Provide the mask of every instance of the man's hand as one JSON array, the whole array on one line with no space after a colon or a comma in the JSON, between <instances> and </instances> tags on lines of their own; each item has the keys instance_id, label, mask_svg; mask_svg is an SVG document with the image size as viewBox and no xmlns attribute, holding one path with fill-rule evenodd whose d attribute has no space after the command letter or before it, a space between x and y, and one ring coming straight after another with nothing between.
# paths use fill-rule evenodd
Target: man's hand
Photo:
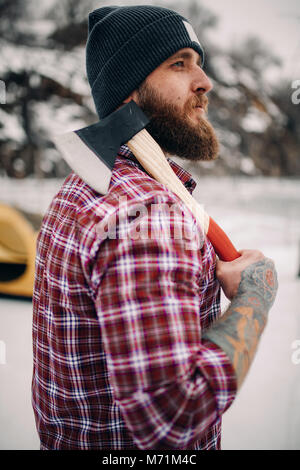
<instances>
[{"instance_id":1,"label":"man's hand","mask_svg":"<svg viewBox=\"0 0 300 470\"><path fill-rule=\"evenodd\" d=\"M230 262L226 262L218 260L216 266L216 275L218 279L226 297L231 300L236 296L240 283L241 283L242 273L248 266L257 262L265 259L264 255L260 251L254 250L240 250L241 256L235 260Z\"/></svg>"}]
</instances>

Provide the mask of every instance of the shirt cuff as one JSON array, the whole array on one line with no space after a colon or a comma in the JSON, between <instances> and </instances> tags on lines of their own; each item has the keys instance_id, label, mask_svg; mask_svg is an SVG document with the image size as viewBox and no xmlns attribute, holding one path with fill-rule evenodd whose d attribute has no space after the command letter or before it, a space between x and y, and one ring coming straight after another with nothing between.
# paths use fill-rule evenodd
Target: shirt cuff
<instances>
[{"instance_id":1,"label":"shirt cuff","mask_svg":"<svg viewBox=\"0 0 300 470\"><path fill-rule=\"evenodd\" d=\"M206 339L203 339L201 351L201 371L207 381L213 392L213 394L216 400L218 416L221 416L229 407L232 403L237 393L237 381L234 369L226 353L218 346L214 343Z\"/></svg>"}]
</instances>

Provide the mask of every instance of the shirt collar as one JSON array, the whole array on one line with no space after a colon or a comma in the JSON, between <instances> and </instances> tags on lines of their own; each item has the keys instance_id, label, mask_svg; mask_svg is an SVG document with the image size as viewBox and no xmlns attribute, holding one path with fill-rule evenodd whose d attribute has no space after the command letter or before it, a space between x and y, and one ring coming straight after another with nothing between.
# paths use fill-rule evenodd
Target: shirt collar
<instances>
[{"instance_id":1,"label":"shirt collar","mask_svg":"<svg viewBox=\"0 0 300 470\"><path fill-rule=\"evenodd\" d=\"M177 176L181 181L186 188L192 193L195 188L197 183L193 178L191 174L170 158L168 156L167 159L171 167ZM126 144L119 149L118 155L126 158L133 162L136 166L145 171L142 166L138 161Z\"/></svg>"}]
</instances>

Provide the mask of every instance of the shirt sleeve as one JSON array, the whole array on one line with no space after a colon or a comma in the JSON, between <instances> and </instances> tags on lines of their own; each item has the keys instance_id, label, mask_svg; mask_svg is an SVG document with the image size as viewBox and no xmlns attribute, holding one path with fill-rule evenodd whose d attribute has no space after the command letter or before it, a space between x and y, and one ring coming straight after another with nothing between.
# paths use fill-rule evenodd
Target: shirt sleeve
<instances>
[{"instance_id":1,"label":"shirt sleeve","mask_svg":"<svg viewBox=\"0 0 300 470\"><path fill-rule=\"evenodd\" d=\"M205 292L200 292L197 280L201 274L201 247L191 248L191 240L195 233L193 216L185 214L179 221L179 216L170 210L153 212L153 204L148 204L142 215L138 219L138 224L131 224L125 236L106 239L98 252L92 277L96 294L96 308L101 330L110 380L115 399L138 447L142 449L186 449L194 442L199 439L230 405L236 393L236 382L233 369L225 353L214 344L201 338L200 316Z\"/></svg>"}]
</instances>

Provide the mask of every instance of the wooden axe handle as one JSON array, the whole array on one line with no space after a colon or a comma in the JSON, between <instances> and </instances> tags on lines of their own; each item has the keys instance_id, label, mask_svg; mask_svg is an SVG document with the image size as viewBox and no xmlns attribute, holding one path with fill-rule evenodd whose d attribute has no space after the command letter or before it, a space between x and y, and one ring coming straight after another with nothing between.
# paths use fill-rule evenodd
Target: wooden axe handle
<instances>
[{"instance_id":1,"label":"wooden axe handle","mask_svg":"<svg viewBox=\"0 0 300 470\"><path fill-rule=\"evenodd\" d=\"M159 146L145 128L126 143L146 171L155 179L169 188L173 192L188 206L198 222L211 242L219 258L224 261L231 261L239 257L240 255L222 229L217 224L204 210L199 203L195 200L176 175L170 166L164 154Z\"/></svg>"}]
</instances>

